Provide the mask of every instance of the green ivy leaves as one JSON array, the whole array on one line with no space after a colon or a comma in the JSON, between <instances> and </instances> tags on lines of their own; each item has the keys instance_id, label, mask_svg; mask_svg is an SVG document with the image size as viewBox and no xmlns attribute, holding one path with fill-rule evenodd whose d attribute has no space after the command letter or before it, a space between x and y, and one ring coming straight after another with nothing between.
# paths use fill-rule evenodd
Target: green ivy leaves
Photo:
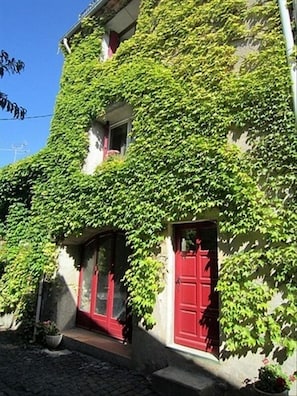
<instances>
[{"instance_id":1,"label":"green ivy leaves","mask_svg":"<svg viewBox=\"0 0 297 396\"><path fill-rule=\"evenodd\" d=\"M249 240L249 250L240 245L231 249L221 268L218 289L221 295L221 326L230 352L239 354L244 346L254 349L274 344L284 346L290 353L295 346L296 307L296 185L297 141L291 103L291 88L277 6L272 0L258 2L247 7L244 0L183 0L143 0L135 35L121 44L114 58L103 63L99 61L101 37L104 31L101 20L84 20L81 32L73 37L70 44L72 51L66 57L48 144L39 154L2 170L0 174L0 199L1 231L6 241L0 252L3 274L0 283L4 298L0 298L0 309L24 311L23 298L32 292L40 274L55 272L55 250L53 242L61 241L68 235L78 235L87 227L114 227L125 231L133 252L125 278L134 315L149 329L154 325L153 311L157 296L162 288L164 265L159 262L156 253L168 223L203 217L206 213L218 219L221 240ZM107 106L119 102L129 103L133 109L132 143L125 157L114 157L100 165L93 176L83 174L81 169L88 150L87 131L93 121L104 116ZM247 151L241 151L230 142L230 135L236 141L244 141ZM277 294L284 300L272 308L271 303ZM19 282L15 278L15 272L21 276Z\"/></svg>"}]
</instances>

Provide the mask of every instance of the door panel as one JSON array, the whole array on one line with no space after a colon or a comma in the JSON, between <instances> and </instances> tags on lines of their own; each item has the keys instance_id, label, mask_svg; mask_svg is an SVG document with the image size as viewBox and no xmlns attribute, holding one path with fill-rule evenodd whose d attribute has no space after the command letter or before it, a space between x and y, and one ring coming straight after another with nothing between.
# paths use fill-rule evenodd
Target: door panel
<instances>
[{"instance_id":1,"label":"door panel","mask_svg":"<svg viewBox=\"0 0 297 396\"><path fill-rule=\"evenodd\" d=\"M120 321L124 319L126 315L126 307L127 295L126 288L122 282L125 272L127 268L128 256L128 251L126 245L125 240L122 235L118 234L116 237L116 245L114 265L112 269L112 274L114 286L113 291L113 304L112 317Z\"/></svg>"},{"instance_id":2,"label":"door panel","mask_svg":"<svg viewBox=\"0 0 297 396\"><path fill-rule=\"evenodd\" d=\"M84 277L82 280L81 294L80 305L80 309L86 311L90 310L91 292L92 281L93 273L93 263L95 255L95 253L94 244L90 244L86 247L85 251L84 264Z\"/></svg>"},{"instance_id":3,"label":"door panel","mask_svg":"<svg viewBox=\"0 0 297 396\"><path fill-rule=\"evenodd\" d=\"M176 231L175 278L175 334L174 339L176 343L204 351L217 352L219 343L218 304L218 298L215 288L217 281L218 272L217 263L217 239L216 224L213 222L203 222L199 223L176 226L175 231Z\"/></svg>"},{"instance_id":4,"label":"door panel","mask_svg":"<svg viewBox=\"0 0 297 396\"><path fill-rule=\"evenodd\" d=\"M180 335L183 337L187 338L187 337L191 338L196 335L197 331L197 315L195 311L187 310L181 310L181 318Z\"/></svg>"}]
</instances>

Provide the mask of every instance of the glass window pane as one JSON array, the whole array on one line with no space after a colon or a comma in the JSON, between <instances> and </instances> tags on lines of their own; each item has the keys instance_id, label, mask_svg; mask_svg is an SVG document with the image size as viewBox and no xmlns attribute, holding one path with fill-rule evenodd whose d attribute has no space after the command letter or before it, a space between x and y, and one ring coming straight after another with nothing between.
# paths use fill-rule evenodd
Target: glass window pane
<instances>
[{"instance_id":1,"label":"glass window pane","mask_svg":"<svg viewBox=\"0 0 297 396\"><path fill-rule=\"evenodd\" d=\"M96 303L95 312L99 314L106 315L107 308L108 290L108 277L111 261L111 248L112 240L110 235L108 235L99 239L99 243L97 259L97 266L98 270L97 275L98 279L97 288Z\"/></svg>"},{"instance_id":2,"label":"glass window pane","mask_svg":"<svg viewBox=\"0 0 297 396\"><path fill-rule=\"evenodd\" d=\"M127 141L127 129L128 125L129 124L125 123L123 124L113 128L111 128L110 135L110 139L109 150L117 150L120 154L124 155L126 151Z\"/></svg>"},{"instance_id":3,"label":"glass window pane","mask_svg":"<svg viewBox=\"0 0 297 396\"><path fill-rule=\"evenodd\" d=\"M94 266L95 254L95 245L96 244L92 243L85 247L82 269L82 278L83 276L81 288L80 310L87 312L91 311L90 310L91 292L92 278Z\"/></svg>"},{"instance_id":4,"label":"glass window pane","mask_svg":"<svg viewBox=\"0 0 297 396\"><path fill-rule=\"evenodd\" d=\"M199 232L199 237L201 240L201 249L203 250L216 251L217 249L217 241L216 228L206 228L204 229L200 229Z\"/></svg>"},{"instance_id":5,"label":"glass window pane","mask_svg":"<svg viewBox=\"0 0 297 396\"><path fill-rule=\"evenodd\" d=\"M122 280L123 277L127 268L128 254L128 249L126 245L126 241L124 235L120 234L116 234L115 255L115 264L113 269L114 291L112 317L116 319L121 322L125 322L126 318L126 301L127 297L126 288L123 283Z\"/></svg>"},{"instance_id":6,"label":"glass window pane","mask_svg":"<svg viewBox=\"0 0 297 396\"><path fill-rule=\"evenodd\" d=\"M187 229L181 230L181 243L180 250L185 253L188 252L194 252L197 250L196 239L196 228L191 228Z\"/></svg>"}]
</instances>

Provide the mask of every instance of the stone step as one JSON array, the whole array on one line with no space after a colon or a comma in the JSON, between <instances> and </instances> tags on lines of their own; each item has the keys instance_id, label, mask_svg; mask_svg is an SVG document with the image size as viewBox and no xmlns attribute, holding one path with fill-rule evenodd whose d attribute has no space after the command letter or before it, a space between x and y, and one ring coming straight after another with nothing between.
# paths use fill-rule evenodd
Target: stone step
<instances>
[{"instance_id":1,"label":"stone step","mask_svg":"<svg viewBox=\"0 0 297 396\"><path fill-rule=\"evenodd\" d=\"M70 350L74 350L94 357L98 359L108 361L115 364L129 368L132 368L130 345L124 345L118 341L111 339L107 337L78 328L74 328L74 329L63 331L63 340L62 342L64 347Z\"/></svg>"},{"instance_id":2,"label":"stone step","mask_svg":"<svg viewBox=\"0 0 297 396\"><path fill-rule=\"evenodd\" d=\"M152 373L152 385L154 389L159 395L166 396L217 396L224 395L224 389L212 378L198 372L181 369L173 366L169 366Z\"/></svg>"}]
</instances>

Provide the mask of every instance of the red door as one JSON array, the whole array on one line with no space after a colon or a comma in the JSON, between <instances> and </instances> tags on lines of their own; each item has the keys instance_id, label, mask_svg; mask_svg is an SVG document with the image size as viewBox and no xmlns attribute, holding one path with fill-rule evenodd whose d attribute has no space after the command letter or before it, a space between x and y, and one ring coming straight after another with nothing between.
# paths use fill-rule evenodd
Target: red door
<instances>
[{"instance_id":1,"label":"red door","mask_svg":"<svg viewBox=\"0 0 297 396\"><path fill-rule=\"evenodd\" d=\"M217 254L217 228L215 222L207 221L199 223L189 224L176 226L175 230L176 234L175 272L175 330L174 339L175 343L200 350L214 353L218 353L219 339L218 304L218 295L215 289L218 277Z\"/></svg>"},{"instance_id":2,"label":"red door","mask_svg":"<svg viewBox=\"0 0 297 396\"><path fill-rule=\"evenodd\" d=\"M124 339L126 331L126 298L127 300L126 290L121 280L127 268L127 262L128 252L123 234L113 232L101 235L84 246L83 261L80 273L80 283L78 303L77 324L88 329L97 330L119 339Z\"/></svg>"}]
</instances>

